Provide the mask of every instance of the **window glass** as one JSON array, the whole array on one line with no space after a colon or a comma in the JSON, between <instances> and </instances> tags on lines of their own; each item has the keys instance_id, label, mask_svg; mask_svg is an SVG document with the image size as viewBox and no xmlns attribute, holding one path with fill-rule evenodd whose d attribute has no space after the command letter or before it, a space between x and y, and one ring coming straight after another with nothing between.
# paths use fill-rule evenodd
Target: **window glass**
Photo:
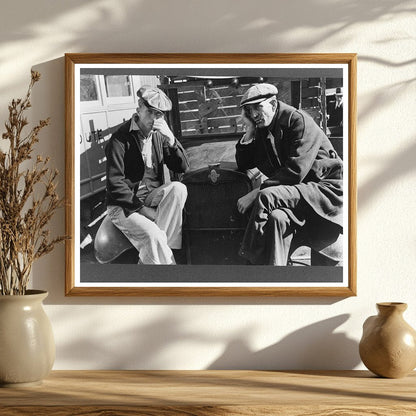
<instances>
[{"instance_id":1,"label":"window glass","mask_svg":"<svg viewBox=\"0 0 416 416\"><path fill-rule=\"evenodd\" d=\"M132 95L132 89L131 84L130 77L126 75L105 75L105 84L107 97L128 97Z\"/></svg>"},{"instance_id":2,"label":"window glass","mask_svg":"<svg viewBox=\"0 0 416 416\"><path fill-rule=\"evenodd\" d=\"M80 81L80 92L81 102L96 101L98 100L97 79L96 75L88 74L81 74Z\"/></svg>"}]
</instances>

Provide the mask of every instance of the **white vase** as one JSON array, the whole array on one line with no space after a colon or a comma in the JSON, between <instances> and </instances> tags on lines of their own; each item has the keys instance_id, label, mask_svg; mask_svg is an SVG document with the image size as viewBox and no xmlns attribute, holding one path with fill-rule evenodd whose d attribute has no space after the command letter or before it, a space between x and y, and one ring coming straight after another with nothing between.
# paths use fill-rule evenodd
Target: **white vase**
<instances>
[{"instance_id":1,"label":"white vase","mask_svg":"<svg viewBox=\"0 0 416 416\"><path fill-rule=\"evenodd\" d=\"M33 290L28 290L25 295L0 295L0 387L28 386L38 384L47 376L52 368L55 358L55 345L51 323L44 310L42 302L48 295L47 291Z\"/></svg>"}]
</instances>

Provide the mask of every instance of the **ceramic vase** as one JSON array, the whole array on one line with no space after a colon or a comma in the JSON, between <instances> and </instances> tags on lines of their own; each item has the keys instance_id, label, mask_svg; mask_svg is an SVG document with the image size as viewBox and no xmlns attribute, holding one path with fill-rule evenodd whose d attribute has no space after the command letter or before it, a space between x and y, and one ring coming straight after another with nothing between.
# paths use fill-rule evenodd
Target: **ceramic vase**
<instances>
[{"instance_id":1,"label":"ceramic vase","mask_svg":"<svg viewBox=\"0 0 416 416\"><path fill-rule=\"evenodd\" d=\"M42 302L47 297L48 293L44 291L28 290L25 295L10 295L0 296L0 387L27 386L39 384L47 376L52 368L55 358L55 346L51 324L44 310Z\"/></svg>"},{"instance_id":2,"label":"ceramic vase","mask_svg":"<svg viewBox=\"0 0 416 416\"><path fill-rule=\"evenodd\" d=\"M374 373L379 376L390 378L400 378L405 376L411 372L416 366L416 331L403 319L403 313L407 308L407 304L403 303L377 303L378 315L369 317L364 323L363 328L363 334L359 346L360 357L367 368Z\"/></svg>"}]
</instances>

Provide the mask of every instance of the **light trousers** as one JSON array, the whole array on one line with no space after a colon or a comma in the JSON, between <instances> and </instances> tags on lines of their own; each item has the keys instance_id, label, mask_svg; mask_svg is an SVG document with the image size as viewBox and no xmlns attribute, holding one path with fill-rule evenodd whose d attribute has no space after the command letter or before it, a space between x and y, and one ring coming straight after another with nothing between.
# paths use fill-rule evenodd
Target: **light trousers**
<instances>
[{"instance_id":1,"label":"light trousers","mask_svg":"<svg viewBox=\"0 0 416 416\"><path fill-rule=\"evenodd\" d=\"M171 249L180 249L182 246L182 213L187 197L187 190L185 185L179 182L173 182L163 185L151 191L144 201L144 205L156 209L156 217L154 222L140 213L135 212L126 217L122 208L118 206L108 206L107 209L109 217L114 225L123 233L139 253L139 262L145 264L175 264L174 258Z\"/></svg>"}]
</instances>

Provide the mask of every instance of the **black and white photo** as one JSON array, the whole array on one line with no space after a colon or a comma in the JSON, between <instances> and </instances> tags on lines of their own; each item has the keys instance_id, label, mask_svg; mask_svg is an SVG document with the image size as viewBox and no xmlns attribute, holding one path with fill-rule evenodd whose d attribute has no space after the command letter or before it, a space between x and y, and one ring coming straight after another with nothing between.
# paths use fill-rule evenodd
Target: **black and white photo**
<instances>
[{"instance_id":1,"label":"black and white photo","mask_svg":"<svg viewBox=\"0 0 416 416\"><path fill-rule=\"evenodd\" d=\"M318 55L286 56L227 55L172 55L168 58L155 55L67 55L67 177L67 228L72 238L67 245L67 257L72 263L67 269L67 293L140 294L250 294L298 295L315 293L353 295L355 291L355 142L355 56L338 54L323 58Z\"/></svg>"}]
</instances>

